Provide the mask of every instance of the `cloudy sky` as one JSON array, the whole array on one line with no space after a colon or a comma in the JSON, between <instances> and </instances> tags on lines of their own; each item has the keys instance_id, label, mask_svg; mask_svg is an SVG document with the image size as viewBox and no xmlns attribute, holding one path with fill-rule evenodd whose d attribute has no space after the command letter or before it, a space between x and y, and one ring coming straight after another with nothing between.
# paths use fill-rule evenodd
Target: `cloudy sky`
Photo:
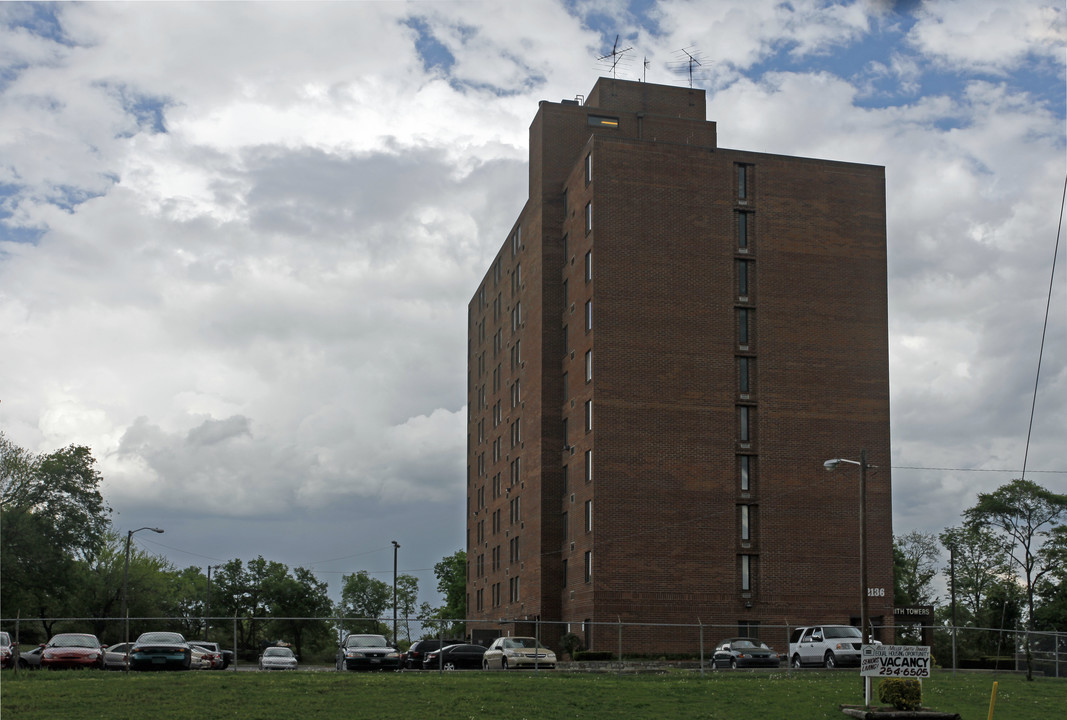
<instances>
[{"instance_id":1,"label":"cloudy sky","mask_svg":"<svg viewBox=\"0 0 1067 720\"><path fill-rule=\"evenodd\" d=\"M893 457L871 462L893 464L895 531L941 531L983 492L1022 474L1065 180L1065 57L1067 14L1061 0L660 1L534 0L520 2L437 2L0 4L0 427L13 442L39 453L79 443L94 449L119 532L153 524L167 533L136 535L138 545L183 567L256 557L312 568L336 588L342 574L364 569L390 580L393 540L400 542L399 569L419 576L425 599L433 599L433 563L463 546L466 304L526 199L528 128L539 103L583 95L612 68L599 60L619 40L618 78L677 85L690 83L683 48L695 57L693 84L705 88L722 147L885 165L887 178ZM1026 468L1027 478L1067 491L1067 254L1061 243Z\"/></svg>"}]
</instances>

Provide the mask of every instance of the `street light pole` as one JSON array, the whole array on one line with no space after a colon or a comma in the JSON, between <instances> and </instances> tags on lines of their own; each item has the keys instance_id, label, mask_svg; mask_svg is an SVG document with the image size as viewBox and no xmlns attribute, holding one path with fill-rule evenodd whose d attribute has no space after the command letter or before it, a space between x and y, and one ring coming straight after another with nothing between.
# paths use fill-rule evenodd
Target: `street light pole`
<instances>
[{"instance_id":1,"label":"street light pole","mask_svg":"<svg viewBox=\"0 0 1067 720\"><path fill-rule=\"evenodd\" d=\"M132 535L143 530L149 530L160 534L165 533L163 529L148 526L128 531L125 547L125 558L121 612L125 627L124 636L124 642L126 643L125 664L125 670L129 671L129 622L127 604L128 580L128 573L130 557L130 550Z\"/></svg>"},{"instance_id":2,"label":"street light pole","mask_svg":"<svg viewBox=\"0 0 1067 720\"><path fill-rule=\"evenodd\" d=\"M870 466L867 462L867 450L862 449L860 461L838 458L825 461L824 466L827 471L834 471L841 462L860 466L859 495L859 557L861 594L860 615L861 645L868 644L868 597L867 538L866 525L867 517L866 484L867 470ZM870 706L868 678L862 678L865 705Z\"/></svg>"},{"instance_id":3,"label":"street light pole","mask_svg":"<svg viewBox=\"0 0 1067 720\"><path fill-rule=\"evenodd\" d=\"M395 645L399 646L397 634L398 630L397 613L397 556L400 545L394 540L392 544L394 548L394 566L393 589L393 640Z\"/></svg>"}]
</instances>

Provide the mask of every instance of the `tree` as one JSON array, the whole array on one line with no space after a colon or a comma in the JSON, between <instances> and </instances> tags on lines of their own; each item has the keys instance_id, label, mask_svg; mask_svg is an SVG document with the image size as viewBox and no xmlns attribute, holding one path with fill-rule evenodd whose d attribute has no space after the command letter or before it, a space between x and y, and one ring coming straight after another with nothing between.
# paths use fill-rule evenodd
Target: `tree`
<instances>
[{"instance_id":1,"label":"tree","mask_svg":"<svg viewBox=\"0 0 1067 720\"><path fill-rule=\"evenodd\" d=\"M102 480L88 447L72 445L44 456L36 456L12 443L0 432L0 581L0 603L4 608L36 615L44 624L45 631L51 633L52 623L45 619L71 613L71 600L77 597L76 585L81 575L75 563L91 562L106 544L110 512L98 488Z\"/></svg>"},{"instance_id":2,"label":"tree","mask_svg":"<svg viewBox=\"0 0 1067 720\"><path fill-rule=\"evenodd\" d=\"M418 593L418 579L414 576L407 574L401 574L396 577L397 611L404 619L404 625L407 642L411 643L410 619L417 609Z\"/></svg>"},{"instance_id":3,"label":"tree","mask_svg":"<svg viewBox=\"0 0 1067 720\"><path fill-rule=\"evenodd\" d=\"M1040 630L1064 630L1067 626L1067 525L1060 525L1055 528L1041 549L1043 576L1037 583L1036 590L1039 602L1035 610L1033 628Z\"/></svg>"},{"instance_id":4,"label":"tree","mask_svg":"<svg viewBox=\"0 0 1067 720\"><path fill-rule=\"evenodd\" d=\"M445 603L442 609L444 618L455 620L463 620L467 617L466 598L467 560L465 551L461 549L451 555L444 558L434 566L434 573L438 581L437 589L445 597Z\"/></svg>"},{"instance_id":5,"label":"tree","mask_svg":"<svg viewBox=\"0 0 1067 720\"><path fill-rule=\"evenodd\" d=\"M985 526L969 523L959 527L948 528L939 535L942 545L950 551L950 564L943 569L950 589L955 591L958 623L989 627L991 622L988 618L988 596L996 584L1011 581L1010 548L1003 538Z\"/></svg>"},{"instance_id":6,"label":"tree","mask_svg":"<svg viewBox=\"0 0 1067 720\"><path fill-rule=\"evenodd\" d=\"M1041 547L1044 539L1067 514L1067 496L1053 493L1031 481L1016 479L992 492L979 494L977 504L964 513L971 522L989 525L1010 540L1010 555L1022 572L1025 582L1027 619L1027 627L1032 630L1034 622L1034 600L1037 582L1055 568L1042 563ZM1032 681L1032 665L1029 644L1027 642L1027 678Z\"/></svg>"},{"instance_id":7,"label":"tree","mask_svg":"<svg viewBox=\"0 0 1067 720\"><path fill-rule=\"evenodd\" d=\"M331 610L327 583L319 581L310 570L298 567L293 570L291 575L275 577L263 588L273 618L269 623L268 631L291 641L298 656L303 657L305 644L309 642L321 642L329 636L329 624L322 620L312 620L307 618L320 618L328 616Z\"/></svg>"},{"instance_id":8,"label":"tree","mask_svg":"<svg viewBox=\"0 0 1067 720\"><path fill-rule=\"evenodd\" d=\"M931 533L911 532L894 538L894 568L895 604L900 605L931 605L935 599L932 594L931 582L937 573L940 550L936 536Z\"/></svg>"},{"instance_id":9,"label":"tree","mask_svg":"<svg viewBox=\"0 0 1067 720\"><path fill-rule=\"evenodd\" d=\"M348 619L353 628L360 632L376 633L380 631L380 620L392 601L392 587L381 580L370 577L364 569L355 574L342 576L341 604L337 610L342 617Z\"/></svg>"}]
</instances>

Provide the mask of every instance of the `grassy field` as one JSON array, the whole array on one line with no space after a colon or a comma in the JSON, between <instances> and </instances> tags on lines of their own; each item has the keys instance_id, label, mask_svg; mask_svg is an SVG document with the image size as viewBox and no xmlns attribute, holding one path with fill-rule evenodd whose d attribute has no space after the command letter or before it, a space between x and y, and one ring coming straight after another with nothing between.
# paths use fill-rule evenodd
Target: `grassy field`
<instances>
[{"instance_id":1,"label":"grassy field","mask_svg":"<svg viewBox=\"0 0 1067 720\"><path fill-rule=\"evenodd\" d=\"M190 718L396 720L402 718L544 720L612 718L735 719L740 717L800 720L843 717L838 704L858 703L860 682L855 672L808 671L789 676L784 672L673 672L661 675L626 675L551 673L406 673L398 674L213 672L124 674L85 671L5 673L0 684L0 711L6 720L77 718L174 720ZM995 720L1058 720L1067 714L1067 680L1041 679L1028 683L1022 677L999 675ZM988 675L938 673L924 683L924 706L960 713L964 720L986 720L993 677Z\"/></svg>"}]
</instances>

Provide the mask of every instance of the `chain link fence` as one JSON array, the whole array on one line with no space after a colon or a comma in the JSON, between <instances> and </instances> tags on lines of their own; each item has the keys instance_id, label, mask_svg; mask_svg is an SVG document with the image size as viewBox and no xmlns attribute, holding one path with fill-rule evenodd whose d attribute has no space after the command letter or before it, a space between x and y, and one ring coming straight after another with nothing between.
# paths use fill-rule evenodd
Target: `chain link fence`
<instances>
[{"instance_id":1,"label":"chain link fence","mask_svg":"<svg viewBox=\"0 0 1067 720\"><path fill-rule=\"evenodd\" d=\"M563 665L577 669L651 669L671 667L710 671L715 647L728 637L757 637L783 656L782 668L792 672L787 661L795 625L713 625L697 621L687 624L596 621L575 622L454 620L407 617L391 618L329 617L216 616L207 618L129 617L129 639L134 641L141 632L165 630L182 633L189 640L209 640L234 653L234 666L255 661L265 647L280 643L293 646L304 664L332 664L339 642L349 633L381 634L402 652L421 639L454 640L487 646L500 636L532 636L554 651ZM1033 671L1051 677L1067 677L1067 633L935 625L873 626L874 636L901 645L931 645L935 666L954 670L1025 671L1029 651ZM53 635L62 632L94 633L106 646L125 641L127 627L121 618L68 618L0 619L0 629L8 631L23 653L31 651Z\"/></svg>"}]
</instances>

